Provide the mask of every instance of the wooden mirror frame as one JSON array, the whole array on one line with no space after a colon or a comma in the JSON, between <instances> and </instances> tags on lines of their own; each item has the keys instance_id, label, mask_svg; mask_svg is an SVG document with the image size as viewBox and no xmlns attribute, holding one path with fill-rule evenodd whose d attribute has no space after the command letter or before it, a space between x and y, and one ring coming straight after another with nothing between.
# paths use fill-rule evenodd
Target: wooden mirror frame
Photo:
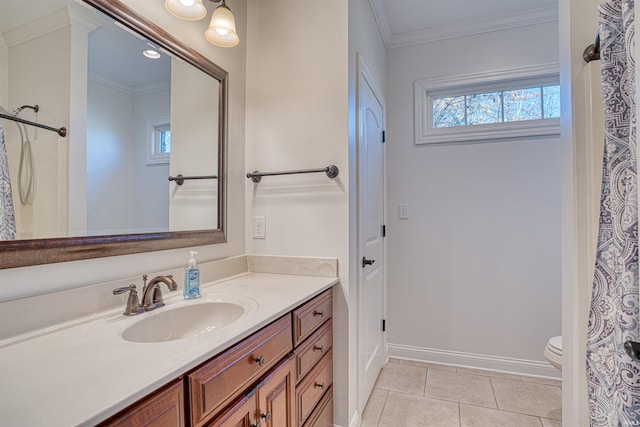
<instances>
[{"instance_id":1,"label":"wooden mirror frame","mask_svg":"<svg viewBox=\"0 0 640 427\"><path fill-rule=\"evenodd\" d=\"M60 238L0 241L0 269L37 265L112 256L222 243L226 242L226 166L228 78L227 72L194 50L180 42L160 27L139 15L119 0L82 0L134 31L141 34L173 55L196 67L220 82L219 96L218 165L218 228L206 230L113 235Z\"/></svg>"}]
</instances>

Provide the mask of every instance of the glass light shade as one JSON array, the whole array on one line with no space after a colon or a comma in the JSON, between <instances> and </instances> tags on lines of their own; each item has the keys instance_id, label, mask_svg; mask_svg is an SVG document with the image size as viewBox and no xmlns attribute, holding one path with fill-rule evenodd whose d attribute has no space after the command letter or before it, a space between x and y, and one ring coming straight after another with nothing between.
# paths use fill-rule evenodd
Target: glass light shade
<instances>
[{"instance_id":1,"label":"glass light shade","mask_svg":"<svg viewBox=\"0 0 640 427\"><path fill-rule=\"evenodd\" d=\"M224 3L217 7L214 11L212 15L209 27L205 33L205 38L211 43L220 47L231 47L236 46L239 42L239 38L236 31L235 23L235 19L230 9Z\"/></svg>"},{"instance_id":2,"label":"glass light shade","mask_svg":"<svg viewBox=\"0 0 640 427\"><path fill-rule=\"evenodd\" d=\"M165 0L165 7L169 13L181 19L194 21L199 20L205 17L207 13L207 11L201 0Z\"/></svg>"}]
</instances>

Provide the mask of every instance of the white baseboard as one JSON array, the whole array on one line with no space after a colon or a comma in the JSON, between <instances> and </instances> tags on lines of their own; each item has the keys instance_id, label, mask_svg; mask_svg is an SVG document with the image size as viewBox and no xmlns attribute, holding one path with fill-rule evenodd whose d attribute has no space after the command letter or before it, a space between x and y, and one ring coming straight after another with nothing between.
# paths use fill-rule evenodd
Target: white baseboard
<instances>
[{"instance_id":1,"label":"white baseboard","mask_svg":"<svg viewBox=\"0 0 640 427\"><path fill-rule=\"evenodd\" d=\"M476 368L491 371L544 378L561 379L561 372L556 369L548 362L544 362L468 353L416 347L397 344L387 344L388 357L461 367Z\"/></svg>"}]
</instances>

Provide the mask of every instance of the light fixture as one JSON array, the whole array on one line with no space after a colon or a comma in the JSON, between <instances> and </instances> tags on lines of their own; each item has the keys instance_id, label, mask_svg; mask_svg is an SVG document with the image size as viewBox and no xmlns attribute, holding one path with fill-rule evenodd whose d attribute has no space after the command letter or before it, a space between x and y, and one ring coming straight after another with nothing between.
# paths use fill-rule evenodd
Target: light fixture
<instances>
[{"instance_id":1,"label":"light fixture","mask_svg":"<svg viewBox=\"0 0 640 427\"><path fill-rule=\"evenodd\" d=\"M206 9L201 0L165 0L165 8L173 15L181 19L188 20L199 20L205 17L207 13Z\"/></svg>"},{"instance_id":2,"label":"light fixture","mask_svg":"<svg viewBox=\"0 0 640 427\"><path fill-rule=\"evenodd\" d=\"M220 47L231 47L235 46L239 43L239 39L235 25L235 19L233 14L226 4L224 0L209 0L209 1L222 4L216 8L212 14L209 26L205 33L205 38L211 43ZM165 7L170 13L179 18L187 20L198 20L206 17L206 9L201 0L165 0Z\"/></svg>"},{"instance_id":3,"label":"light fixture","mask_svg":"<svg viewBox=\"0 0 640 427\"><path fill-rule=\"evenodd\" d=\"M146 49L142 51L142 54L146 57L150 59L157 59L161 58L161 54L157 51L153 49Z\"/></svg>"}]
</instances>

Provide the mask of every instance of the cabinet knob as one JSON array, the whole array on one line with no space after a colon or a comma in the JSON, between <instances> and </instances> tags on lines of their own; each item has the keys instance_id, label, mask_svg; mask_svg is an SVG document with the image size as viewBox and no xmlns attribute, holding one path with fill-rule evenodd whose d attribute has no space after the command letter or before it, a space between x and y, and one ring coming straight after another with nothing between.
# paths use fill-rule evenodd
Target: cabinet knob
<instances>
[{"instance_id":1,"label":"cabinet knob","mask_svg":"<svg viewBox=\"0 0 640 427\"><path fill-rule=\"evenodd\" d=\"M257 423L249 425L251 426L249 427L261 427L261 424L259 420Z\"/></svg>"},{"instance_id":2,"label":"cabinet knob","mask_svg":"<svg viewBox=\"0 0 640 427\"><path fill-rule=\"evenodd\" d=\"M260 417L264 419L267 423L270 423L271 417L271 412L267 412L266 414L261 414Z\"/></svg>"},{"instance_id":3,"label":"cabinet knob","mask_svg":"<svg viewBox=\"0 0 640 427\"><path fill-rule=\"evenodd\" d=\"M314 311L314 316L318 316L322 317L324 316L324 312L322 311L316 311L318 310Z\"/></svg>"},{"instance_id":4,"label":"cabinet knob","mask_svg":"<svg viewBox=\"0 0 640 427\"><path fill-rule=\"evenodd\" d=\"M254 360L261 368L266 362L266 358L263 356L261 356L254 359Z\"/></svg>"},{"instance_id":5,"label":"cabinet knob","mask_svg":"<svg viewBox=\"0 0 640 427\"><path fill-rule=\"evenodd\" d=\"M318 351L322 353L324 349L324 346L314 346L314 350Z\"/></svg>"},{"instance_id":6,"label":"cabinet knob","mask_svg":"<svg viewBox=\"0 0 640 427\"><path fill-rule=\"evenodd\" d=\"M315 383L315 387L317 387L323 390L324 390L325 385L324 381L323 383Z\"/></svg>"}]
</instances>

